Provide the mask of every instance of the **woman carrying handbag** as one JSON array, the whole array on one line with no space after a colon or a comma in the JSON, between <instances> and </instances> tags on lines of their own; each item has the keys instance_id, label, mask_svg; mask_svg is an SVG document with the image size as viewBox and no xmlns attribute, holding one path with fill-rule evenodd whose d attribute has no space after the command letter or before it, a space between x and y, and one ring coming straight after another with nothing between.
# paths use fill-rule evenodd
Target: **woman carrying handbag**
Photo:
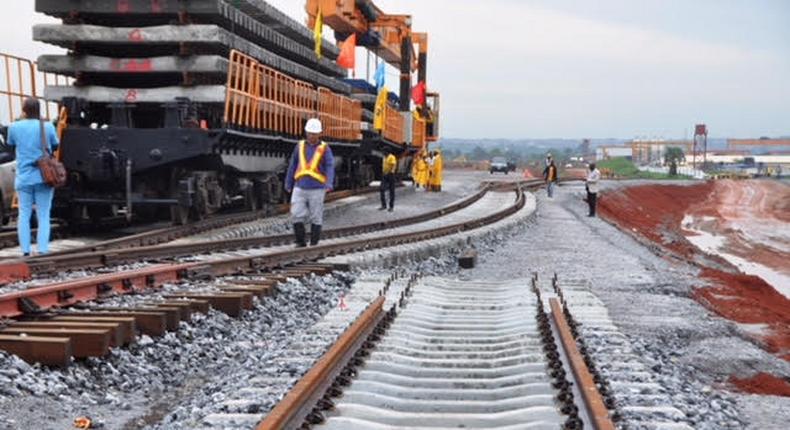
<instances>
[{"instance_id":1,"label":"woman carrying handbag","mask_svg":"<svg viewBox=\"0 0 790 430\"><path fill-rule=\"evenodd\" d=\"M31 218L33 205L35 204L38 222L37 243L39 255L48 253L50 230L50 214L55 186L60 186L65 178L65 171L60 163L50 156L59 143L55 128L52 124L40 118L40 102L34 98L25 98L22 108L25 117L8 127L8 144L15 147L17 164L15 182L15 189L18 195L19 211L17 223L19 242L24 256L31 255Z\"/></svg>"}]
</instances>

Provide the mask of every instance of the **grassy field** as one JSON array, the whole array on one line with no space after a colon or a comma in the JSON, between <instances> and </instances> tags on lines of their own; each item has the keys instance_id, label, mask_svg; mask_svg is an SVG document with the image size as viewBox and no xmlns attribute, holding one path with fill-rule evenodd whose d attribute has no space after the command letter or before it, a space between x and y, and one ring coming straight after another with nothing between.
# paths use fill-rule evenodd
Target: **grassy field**
<instances>
[{"instance_id":1,"label":"grassy field","mask_svg":"<svg viewBox=\"0 0 790 430\"><path fill-rule=\"evenodd\" d=\"M653 172L641 171L629 160L624 158L614 158L607 160L603 160L596 163L597 167L603 174L604 169L611 171L615 178L644 179L688 179L688 176L683 175L671 176L667 174Z\"/></svg>"}]
</instances>

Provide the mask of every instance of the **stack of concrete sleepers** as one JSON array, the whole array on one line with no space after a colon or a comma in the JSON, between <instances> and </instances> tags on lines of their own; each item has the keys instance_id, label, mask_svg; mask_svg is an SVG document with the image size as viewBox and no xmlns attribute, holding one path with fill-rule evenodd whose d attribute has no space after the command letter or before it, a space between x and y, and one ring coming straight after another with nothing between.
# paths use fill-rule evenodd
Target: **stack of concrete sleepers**
<instances>
[{"instance_id":1,"label":"stack of concrete sleepers","mask_svg":"<svg viewBox=\"0 0 790 430\"><path fill-rule=\"evenodd\" d=\"M250 8L253 1L192 0L188 2L133 0L120 3L92 0L57 1L53 0L37 0L36 7L38 11L63 18L65 24L43 24L34 26L34 39L70 49L68 56L43 56L38 60L41 71L55 72L78 77L78 85L66 87L48 87L47 98L76 97L99 103L129 102L129 90L134 89L134 102L169 102L175 97L185 97L197 102L224 102L224 85L227 79L228 53L233 49L246 53L266 65L290 76L346 95L351 89L337 78L344 76L344 71L328 58L318 58L306 42L290 39L283 29L293 27L296 23L268 5L253 17L235 6ZM276 25L272 24L278 16L283 21ZM163 19L171 19L175 24L167 24Z\"/></svg>"},{"instance_id":2,"label":"stack of concrete sleepers","mask_svg":"<svg viewBox=\"0 0 790 430\"><path fill-rule=\"evenodd\" d=\"M72 23L89 22L98 25L121 27L133 26L142 18L151 25L159 25L172 24L183 17L193 23L213 23L229 29L228 24L238 26L240 18L231 16L237 11L241 11L248 17L283 35L294 42L312 50L314 46L314 36L311 30L262 0L191 0L187 1L161 0L124 0L123 4L102 0L36 0L36 10ZM340 50L330 42L323 40L322 55L332 60L336 59Z\"/></svg>"}]
</instances>

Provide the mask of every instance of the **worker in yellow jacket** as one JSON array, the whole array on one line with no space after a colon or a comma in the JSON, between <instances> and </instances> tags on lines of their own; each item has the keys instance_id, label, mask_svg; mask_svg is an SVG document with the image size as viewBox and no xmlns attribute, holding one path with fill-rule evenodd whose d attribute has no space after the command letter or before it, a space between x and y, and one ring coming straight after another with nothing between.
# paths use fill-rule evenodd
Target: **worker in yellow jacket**
<instances>
[{"instance_id":1,"label":"worker in yellow jacket","mask_svg":"<svg viewBox=\"0 0 790 430\"><path fill-rule=\"evenodd\" d=\"M425 153L422 158L424 164L424 168L421 174L421 184L423 188L427 190L429 183L430 173L429 158L427 153Z\"/></svg>"},{"instance_id":2,"label":"worker in yellow jacket","mask_svg":"<svg viewBox=\"0 0 790 430\"><path fill-rule=\"evenodd\" d=\"M426 187L427 183L428 172L428 168L427 163L425 159L425 154L422 152L415 156L413 164L412 178L416 187Z\"/></svg>"},{"instance_id":3,"label":"worker in yellow jacket","mask_svg":"<svg viewBox=\"0 0 790 430\"><path fill-rule=\"evenodd\" d=\"M440 151L434 151L433 162L433 166L431 170L430 185L430 190L437 192L441 191L442 186L443 174L443 162L442 157Z\"/></svg>"},{"instance_id":4,"label":"worker in yellow jacket","mask_svg":"<svg viewBox=\"0 0 790 430\"><path fill-rule=\"evenodd\" d=\"M382 176L380 190L381 205L380 210L388 209L391 213L394 209L396 173L397 169L397 157L393 154L389 154L383 159L382 166ZM389 191L389 204L387 206L386 191Z\"/></svg>"}]
</instances>

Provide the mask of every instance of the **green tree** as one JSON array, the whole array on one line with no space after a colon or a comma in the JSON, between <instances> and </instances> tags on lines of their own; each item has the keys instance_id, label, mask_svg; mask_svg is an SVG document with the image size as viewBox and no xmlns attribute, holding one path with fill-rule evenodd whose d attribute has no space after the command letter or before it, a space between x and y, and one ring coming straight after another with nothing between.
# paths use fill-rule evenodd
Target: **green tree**
<instances>
[{"instance_id":1,"label":"green tree","mask_svg":"<svg viewBox=\"0 0 790 430\"><path fill-rule=\"evenodd\" d=\"M480 146L476 146L472 151L470 155L470 159L477 161L487 160L489 157L488 158L488 153L481 147Z\"/></svg>"},{"instance_id":2,"label":"green tree","mask_svg":"<svg viewBox=\"0 0 790 430\"><path fill-rule=\"evenodd\" d=\"M678 163L685 160L685 155L681 147L670 147L666 149L665 158L665 164L669 164L669 176L677 176L677 167Z\"/></svg>"}]
</instances>

